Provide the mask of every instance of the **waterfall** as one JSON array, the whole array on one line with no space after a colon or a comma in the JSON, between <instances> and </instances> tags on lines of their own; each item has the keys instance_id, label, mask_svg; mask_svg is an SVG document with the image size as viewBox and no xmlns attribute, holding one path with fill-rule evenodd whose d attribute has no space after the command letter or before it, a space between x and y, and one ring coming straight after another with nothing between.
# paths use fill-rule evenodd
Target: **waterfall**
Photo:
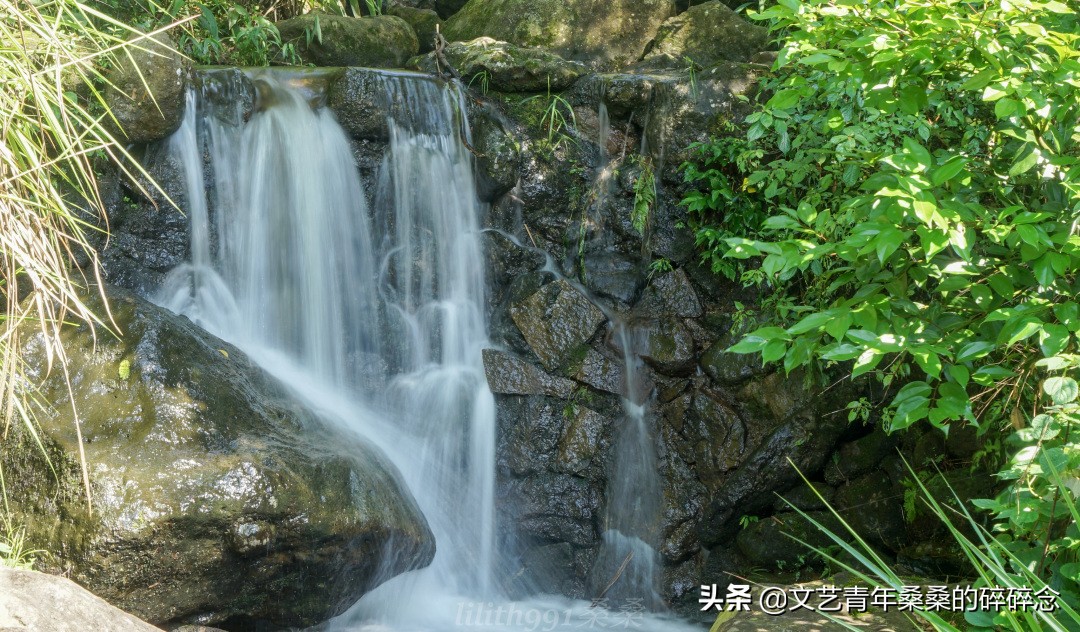
<instances>
[{"instance_id":1,"label":"waterfall","mask_svg":"<svg viewBox=\"0 0 1080 632\"><path fill-rule=\"evenodd\" d=\"M200 89L190 95L183 125L168 143L186 179L186 207L191 223L191 261L171 271L155 300L239 347L328 422L356 432L381 449L399 470L435 534L437 550L431 566L386 580L328 626L334 630L447 632L469 626L508 631L578 629L591 615L590 603L548 596L525 602L508 602L499 587L498 571L509 563L499 548L495 518L495 403L484 376L481 351L488 345L483 252L479 243L482 206L477 198L462 94L458 88L412 73L380 73L377 83L389 126L389 149L371 182L362 180L347 137L328 109L318 106L318 95L304 94L289 71L261 71L246 79L238 71L202 71ZM643 614L628 627L653 631L694 629L674 621ZM240 84L253 84L259 96L251 113L235 95L245 92Z\"/></svg>"}]
</instances>

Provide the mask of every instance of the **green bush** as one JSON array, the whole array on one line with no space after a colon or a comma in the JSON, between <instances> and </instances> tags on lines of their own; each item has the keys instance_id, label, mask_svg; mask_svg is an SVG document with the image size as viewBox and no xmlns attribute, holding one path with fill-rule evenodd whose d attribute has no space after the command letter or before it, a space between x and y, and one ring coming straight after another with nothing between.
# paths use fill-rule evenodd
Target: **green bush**
<instances>
[{"instance_id":1,"label":"green bush","mask_svg":"<svg viewBox=\"0 0 1080 632\"><path fill-rule=\"evenodd\" d=\"M956 423L974 424L981 432L1007 432L1013 458L1001 476L1011 484L1000 497L980 503L995 514L1001 537L1016 560L1075 602L1078 594L1080 535L1067 507L1080 491L1080 437L1071 429L1077 418L1080 315L1077 272L1080 267L1080 31L1072 4L1020 0L1007 2L786 0L756 15L785 38L773 76L764 83L768 100L747 119L747 134L735 144L718 141L700 149L729 157L727 166L686 165L688 179L703 186L687 198L691 220L708 261L742 261L742 280L770 288L766 326L750 333L731 350L758 354L790 371L798 367L839 368L878 379L885 388L884 424L890 431L928 422L946 432ZM729 235L747 209L761 209L765 220L740 234ZM720 171L719 185L699 174Z\"/></svg>"}]
</instances>

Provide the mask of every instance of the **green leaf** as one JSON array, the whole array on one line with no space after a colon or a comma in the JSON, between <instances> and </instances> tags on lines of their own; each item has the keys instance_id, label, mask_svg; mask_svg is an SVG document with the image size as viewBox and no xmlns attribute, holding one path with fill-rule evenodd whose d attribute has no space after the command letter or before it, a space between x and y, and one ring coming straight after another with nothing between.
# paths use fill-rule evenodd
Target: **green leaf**
<instances>
[{"instance_id":1,"label":"green leaf","mask_svg":"<svg viewBox=\"0 0 1080 632\"><path fill-rule=\"evenodd\" d=\"M1037 164L1039 153L1033 146L1015 162L1008 172L1008 176L1016 176L1025 173Z\"/></svg>"},{"instance_id":2,"label":"green leaf","mask_svg":"<svg viewBox=\"0 0 1080 632\"><path fill-rule=\"evenodd\" d=\"M778 109L783 110L789 109L797 104L802 97L802 90L786 89L778 92L766 103L766 108Z\"/></svg>"},{"instance_id":3,"label":"green leaf","mask_svg":"<svg viewBox=\"0 0 1080 632\"><path fill-rule=\"evenodd\" d=\"M909 137L905 137L903 141L903 145L905 152L914 158L920 165L926 169L930 169L932 165L932 161L931 156L928 150L915 140Z\"/></svg>"},{"instance_id":4,"label":"green leaf","mask_svg":"<svg viewBox=\"0 0 1080 632\"><path fill-rule=\"evenodd\" d=\"M1043 386L1043 390L1052 400L1055 405L1064 405L1075 401L1080 393L1080 388L1074 379L1067 377L1052 377L1044 381Z\"/></svg>"},{"instance_id":5,"label":"green leaf","mask_svg":"<svg viewBox=\"0 0 1080 632\"><path fill-rule=\"evenodd\" d=\"M997 345L987 341L974 341L966 344L961 347L955 358L956 363L965 362L983 357L991 352Z\"/></svg>"},{"instance_id":6,"label":"green leaf","mask_svg":"<svg viewBox=\"0 0 1080 632\"><path fill-rule=\"evenodd\" d=\"M955 156L937 168L932 173L931 179L933 186L939 186L945 182L951 180L962 171L969 162L965 157Z\"/></svg>"},{"instance_id":7,"label":"green leaf","mask_svg":"<svg viewBox=\"0 0 1080 632\"><path fill-rule=\"evenodd\" d=\"M1054 356L1064 351L1069 342L1071 334L1064 325L1056 324L1047 324L1040 333L1040 349L1045 357Z\"/></svg>"}]
</instances>

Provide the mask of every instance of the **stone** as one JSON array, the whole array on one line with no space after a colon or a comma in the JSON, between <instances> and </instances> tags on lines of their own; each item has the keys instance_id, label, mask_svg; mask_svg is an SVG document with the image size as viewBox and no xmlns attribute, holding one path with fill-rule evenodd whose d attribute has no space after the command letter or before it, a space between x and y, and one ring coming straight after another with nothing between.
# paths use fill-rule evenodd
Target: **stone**
<instances>
[{"instance_id":1,"label":"stone","mask_svg":"<svg viewBox=\"0 0 1080 632\"><path fill-rule=\"evenodd\" d=\"M564 471L579 473L583 471L597 454L605 429L606 421L603 416L584 406L575 406L572 414L567 421L558 444L557 466Z\"/></svg>"},{"instance_id":2,"label":"stone","mask_svg":"<svg viewBox=\"0 0 1080 632\"><path fill-rule=\"evenodd\" d=\"M419 53L419 44L416 33L407 21L395 15L384 15L360 18L328 14L311 13L276 23L283 43L293 43L304 61L320 66L353 66L373 68L404 68L407 61ZM309 41L309 33L314 33L316 20L322 35L321 41L314 38Z\"/></svg>"},{"instance_id":3,"label":"stone","mask_svg":"<svg viewBox=\"0 0 1080 632\"><path fill-rule=\"evenodd\" d=\"M569 398L575 387L575 383L570 380L549 375L537 367L511 354L492 349L484 349L483 354L484 368L490 390L497 394L526 395L546 395L556 397Z\"/></svg>"},{"instance_id":4,"label":"stone","mask_svg":"<svg viewBox=\"0 0 1080 632\"><path fill-rule=\"evenodd\" d=\"M807 519L796 513L791 512L749 521L736 537L736 547L751 565L771 569L781 569L802 566L815 555L807 546L797 541L793 537L814 547L825 548L834 544L827 534L813 526ZM828 511L807 512L808 517L820 523L838 535L846 535L837 519Z\"/></svg>"},{"instance_id":5,"label":"stone","mask_svg":"<svg viewBox=\"0 0 1080 632\"><path fill-rule=\"evenodd\" d=\"M327 95L327 105L334 113L341 126L353 139L372 141L389 141L389 131L385 94L386 89L381 75L375 71L363 68L346 68L341 77L330 86Z\"/></svg>"},{"instance_id":6,"label":"stone","mask_svg":"<svg viewBox=\"0 0 1080 632\"><path fill-rule=\"evenodd\" d=\"M511 317L531 348L546 369L555 370L565 364L576 353L584 354L586 350L584 345L591 339L606 318L601 310L579 291L562 278L546 285L523 301L510 307Z\"/></svg>"},{"instance_id":7,"label":"stone","mask_svg":"<svg viewBox=\"0 0 1080 632\"><path fill-rule=\"evenodd\" d=\"M109 85L106 91L106 103L120 129L114 130L119 141L130 143L147 143L167 137L180 126L185 109L187 80L187 65L171 38L164 32L151 36L133 34L128 39L128 45L116 54L116 64L106 75Z\"/></svg>"},{"instance_id":8,"label":"stone","mask_svg":"<svg viewBox=\"0 0 1080 632\"><path fill-rule=\"evenodd\" d=\"M886 458L895 454L896 438L888 435L878 426L873 432L866 436L847 443L840 447L835 457L825 467L825 481L831 485L836 486L876 469Z\"/></svg>"},{"instance_id":9,"label":"stone","mask_svg":"<svg viewBox=\"0 0 1080 632\"><path fill-rule=\"evenodd\" d=\"M835 501L837 509L854 530L862 537L870 542L885 546L893 550L899 549L905 539L906 529L903 510L903 488L893 483L885 473L877 471L866 474L843 485L837 491Z\"/></svg>"},{"instance_id":10,"label":"stone","mask_svg":"<svg viewBox=\"0 0 1080 632\"><path fill-rule=\"evenodd\" d=\"M542 47L572 59L585 59L600 66L619 67L638 61L664 20L674 14L674 0L471 0L446 22L446 37L452 41L466 41L485 36L523 46Z\"/></svg>"},{"instance_id":11,"label":"stone","mask_svg":"<svg viewBox=\"0 0 1080 632\"><path fill-rule=\"evenodd\" d=\"M736 386L745 382L756 376L762 375L765 371L758 354L739 354L726 351L736 341L730 336L725 336L710 346L701 356L700 364L704 372L718 384L722 386Z\"/></svg>"},{"instance_id":12,"label":"stone","mask_svg":"<svg viewBox=\"0 0 1080 632\"><path fill-rule=\"evenodd\" d=\"M478 195L483 202L494 202L510 191L517 183L520 176L521 160L521 148L519 142L510 130L510 124L493 107L482 107L470 115L478 186Z\"/></svg>"},{"instance_id":13,"label":"stone","mask_svg":"<svg viewBox=\"0 0 1080 632\"><path fill-rule=\"evenodd\" d=\"M791 490L780 495L774 504L775 512L788 512L794 509L805 511L815 511L827 509L827 503L831 503L835 495L835 489L822 482L815 482L810 485L803 483Z\"/></svg>"},{"instance_id":14,"label":"stone","mask_svg":"<svg viewBox=\"0 0 1080 632\"><path fill-rule=\"evenodd\" d=\"M623 365L621 361L610 358L594 350L590 349L586 354L579 368L572 373L571 377L598 390L618 395L622 395L625 389L623 378Z\"/></svg>"},{"instance_id":15,"label":"stone","mask_svg":"<svg viewBox=\"0 0 1080 632\"><path fill-rule=\"evenodd\" d=\"M688 277L681 268L655 277L645 289L640 300L634 307L635 313L652 318L675 316L682 318L697 318L703 315L702 305Z\"/></svg>"},{"instance_id":16,"label":"stone","mask_svg":"<svg viewBox=\"0 0 1080 632\"><path fill-rule=\"evenodd\" d=\"M456 13L461 10L468 0L434 0L435 9L442 18L446 19L452 16Z\"/></svg>"},{"instance_id":17,"label":"stone","mask_svg":"<svg viewBox=\"0 0 1080 632\"><path fill-rule=\"evenodd\" d=\"M393 5L387 9L387 14L395 16L404 20L411 26L415 33L418 41L418 49L421 54L431 52L434 48L435 37L442 24L442 20L437 12L431 9L417 8L399 5Z\"/></svg>"},{"instance_id":18,"label":"stone","mask_svg":"<svg viewBox=\"0 0 1080 632\"><path fill-rule=\"evenodd\" d=\"M516 93L526 93L564 90L580 77L588 72L588 67L578 62L568 61L556 54L540 48L519 46L487 37L481 37L467 42L453 42L444 49L445 60L460 74L464 82L477 89ZM419 60L419 69L429 72L436 72L436 60L433 53Z\"/></svg>"},{"instance_id":19,"label":"stone","mask_svg":"<svg viewBox=\"0 0 1080 632\"><path fill-rule=\"evenodd\" d=\"M651 321L644 329L643 342L638 351L641 358L648 364L659 372L666 375L681 375L687 373L693 369L696 357L693 338L688 328L677 319Z\"/></svg>"},{"instance_id":20,"label":"stone","mask_svg":"<svg viewBox=\"0 0 1080 632\"><path fill-rule=\"evenodd\" d=\"M74 402L79 415L94 509L88 511L78 459L77 435L62 371L47 373L42 337L32 326L23 333L21 352L31 380L41 383L41 399L55 405L37 419L50 468L32 436L15 425L0 454L14 520L28 526L27 539L55 554L44 570L63 572L106 600L152 623L195 623L228 627L259 620L277 627L312 625L338 614L371 588L393 575L428 564L434 553L434 539L417 505L386 458L358 436L328 426L294 399L289 389L255 366L240 350L202 331L188 320L119 289L108 289L111 313L122 338L73 326L62 329ZM105 313L99 297L87 299L95 313Z\"/></svg>"},{"instance_id":21,"label":"stone","mask_svg":"<svg viewBox=\"0 0 1080 632\"><path fill-rule=\"evenodd\" d=\"M714 0L691 7L685 12L666 20L660 27L644 59L646 63L663 63L673 68L685 68L690 58L698 67L707 68L723 61L746 62L766 47L768 40L768 30L752 24L718 0Z\"/></svg>"},{"instance_id":22,"label":"stone","mask_svg":"<svg viewBox=\"0 0 1080 632\"><path fill-rule=\"evenodd\" d=\"M29 570L8 568L0 564L0 629L4 632L84 632L91 629L97 632L161 632L157 628L109 604L68 579Z\"/></svg>"}]
</instances>

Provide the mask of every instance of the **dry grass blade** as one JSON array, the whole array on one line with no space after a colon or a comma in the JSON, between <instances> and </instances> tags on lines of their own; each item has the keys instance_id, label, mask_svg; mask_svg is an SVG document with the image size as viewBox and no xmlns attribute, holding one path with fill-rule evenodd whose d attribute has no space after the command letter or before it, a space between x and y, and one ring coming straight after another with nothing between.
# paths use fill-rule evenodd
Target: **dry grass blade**
<instances>
[{"instance_id":1,"label":"dry grass blade","mask_svg":"<svg viewBox=\"0 0 1080 632\"><path fill-rule=\"evenodd\" d=\"M106 156L126 171L133 163L102 123L109 115L101 87L107 84L98 63L139 44L126 41L135 31L75 0L48 0L36 3L0 0L0 291L4 311L0 325L0 442L7 438L14 420L24 424L40 447L42 441L34 426L35 384L28 380L18 353L20 332L29 323L36 327L46 353L47 370L57 365L70 386L66 355L61 341L61 327L70 320L90 324L91 330L114 328L109 314L96 314L83 299L93 285L102 291L99 262L88 238L104 219L104 206L96 183L93 159ZM88 509L92 510L89 478L76 411L76 432ZM72 265L77 255L90 263L79 267ZM69 386L69 405L76 407Z\"/></svg>"}]
</instances>

